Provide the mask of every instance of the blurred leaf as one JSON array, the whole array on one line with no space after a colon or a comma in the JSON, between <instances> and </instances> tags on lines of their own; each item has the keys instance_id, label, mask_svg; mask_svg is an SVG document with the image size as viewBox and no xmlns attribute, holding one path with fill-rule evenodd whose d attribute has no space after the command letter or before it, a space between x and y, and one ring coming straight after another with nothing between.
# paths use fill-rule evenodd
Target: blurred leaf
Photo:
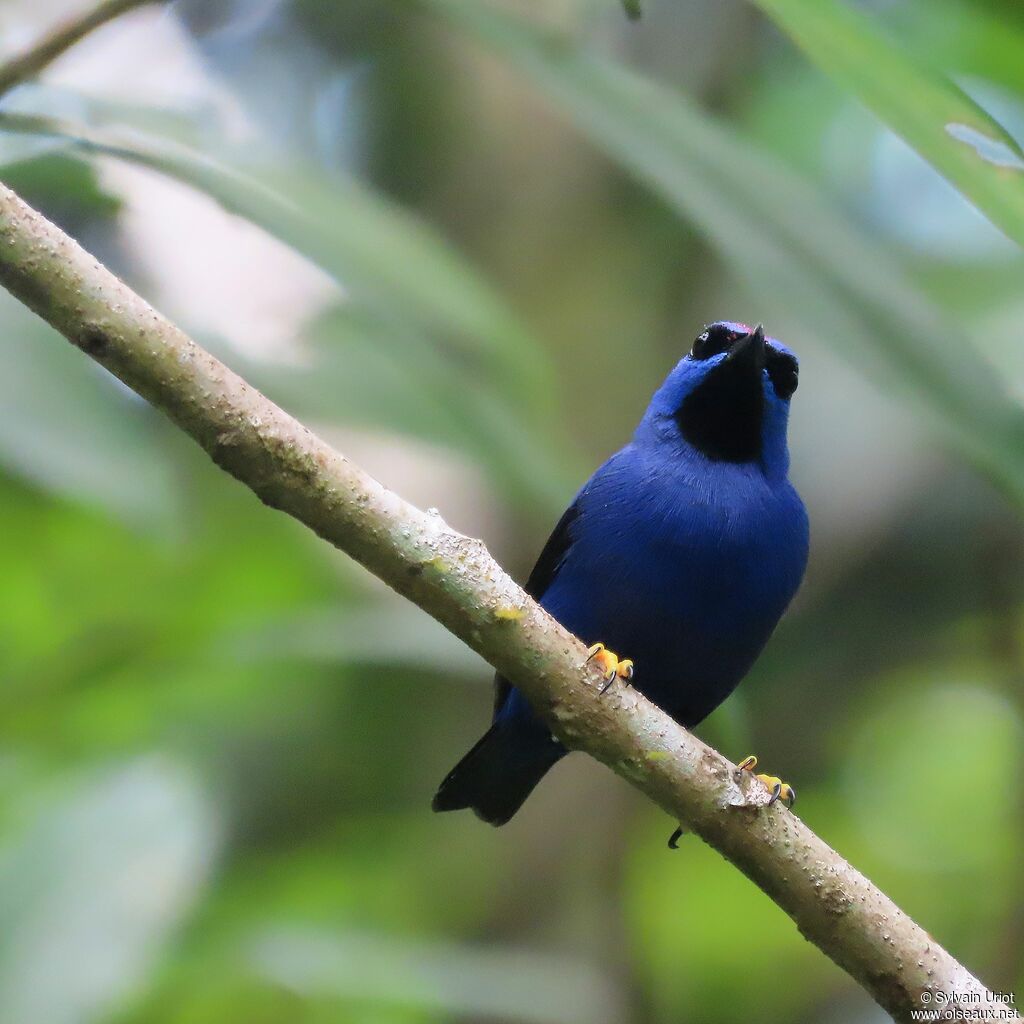
<instances>
[{"instance_id":1,"label":"blurred leaf","mask_svg":"<svg viewBox=\"0 0 1024 1024\"><path fill-rule=\"evenodd\" d=\"M480 361L528 407L550 408L553 400L550 370L542 346L526 330L473 266L428 224L354 179L335 172L328 177L310 165L264 161L256 171L251 163L244 172L166 136L120 124L113 130L30 115L5 113L0 116L0 130L60 138L84 150L114 156L150 168L206 193L223 207L261 227L324 269L344 288L359 291L395 316L442 334L443 344L467 359ZM108 108L94 100L89 107L94 117L103 115ZM124 120L130 112L114 106L113 112Z\"/></svg>"},{"instance_id":2,"label":"blurred leaf","mask_svg":"<svg viewBox=\"0 0 1024 1024\"><path fill-rule=\"evenodd\" d=\"M848 727L832 734L843 746L832 750L842 756L841 791L829 799L829 814L844 806L837 843L883 890L899 894L900 907L942 941L957 935L959 945L981 962L1008 959L1015 976L1020 964L1020 931L1007 921L1019 916L1022 908L1019 863L1022 788L1019 778L1004 767L1019 755L1023 722L1014 701L999 693L990 667L959 664L951 671L948 658L931 667L907 664L876 678L874 688L861 685Z\"/></svg>"},{"instance_id":3,"label":"blurred leaf","mask_svg":"<svg viewBox=\"0 0 1024 1024\"><path fill-rule=\"evenodd\" d=\"M538 1024L602 1024L621 1021L625 1013L621 996L598 968L562 955L503 947L471 948L434 943L422 944L387 936L292 928L281 928L253 936L247 951L252 964L267 976L292 990L426 1008L470 1018L494 1018Z\"/></svg>"},{"instance_id":4,"label":"blurred leaf","mask_svg":"<svg viewBox=\"0 0 1024 1024\"><path fill-rule=\"evenodd\" d=\"M345 302L326 311L307 326L302 339L312 365L294 365L249 358L219 338L200 338L207 348L274 400L301 418L401 433L467 453L492 475L493 483L511 499L527 494L538 499L537 516L565 505L567 473L549 468L548 479L533 477L534 451L541 439L529 435L530 416L516 415L487 388L471 388L440 352L411 338L398 324L385 322L354 302Z\"/></svg>"},{"instance_id":5,"label":"blurred leaf","mask_svg":"<svg viewBox=\"0 0 1024 1024\"><path fill-rule=\"evenodd\" d=\"M914 403L938 432L999 483L1018 503L1024 503L1024 412L952 323L910 283L888 253L863 234L819 194L764 153L695 108L685 98L595 54L564 35L541 28L487 4L468 3L463 0L430 0L432 5L503 55L565 110L579 128L699 227L722 256L746 281L769 312L780 320L795 321L872 375L880 385Z\"/></svg>"},{"instance_id":6,"label":"blurred leaf","mask_svg":"<svg viewBox=\"0 0 1024 1024\"><path fill-rule=\"evenodd\" d=\"M1015 819L1023 792L1017 777L1006 773L1006 764L1014 760L1024 738L1024 729L1016 709L1004 698L984 689L976 678L958 686L944 681L940 687L919 674L885 681L860 709L847 752L844 775L850 811L873 848L905 869L941 877L966 869L992 872L1016 864L1017 831L1007 817ZM863 793L873 793L872 801L864 801ZM974 892L965 902L973 902L978 896ZM938 678L945 680L948 668Z\"/></svg>"},{"instance_id":7,"label":"blurred leaf","mask_svg":"<svg viewBox=\"0 0 1024 1024\"><path fill-rule=\"evenodd\" d=\"M977 3L960 0L914 0L913 3L890 8L884 13L895 18L911 34L906 38L914 44L921 43L922 56L968 74L999 83L1024 94L1024 63L1020 58L1024 45L1024 26Z\"/></svg>"},{"instance_id":8,"label":"blurred leaf","mask_svg":"<svg viewBox=\"0 0 1024 1024\"><path fill-rule=\"evenodd\" d=\"M95 168L87 161L62 153L52 153L5 164L0 169L0 176L5 184L31 204L43 207L49 218L62 226L79 223L85 218L114 218L120 211L122 205L119 199L105 191L100 185Z\"/></svg>"},{"instance_id":9,"label":"blurred leaf","mask_svg":"<svg viewBox=\"0 0 1024 1024\"><path fill-rule=\"evenodd\" d=\"M447 673L456 672L485 680L491 671L483 660L432 618L407 601L387 601L355 608L322 609L283 619L230 639L230 648L237 656L262 662L275 658L299 659L316 662L390 666Z\"/></svg>"},{"instance_id":10,"label":"blurred leaf","mask_svg":"<svg viewBox=\"0 0 1024 1024\"><path fill-rule=\"evenodd\" d=\"M309 410L310 416L399 431L428 440L437 440L448 444L465 443L471 439L459 436L458 421L443 391L439 394L436 385L453 381L452 375L445 376L445 358L434 348L418 344L399 330L393 329L355 301L345 301L323 312L303 330L303 342L310 353L312 366L296 368L253 363L246 370L257 380L263 376L298 409Z\"/></svg>"},{"instance_id":11,"label":"blurred leaf","mask_svg":"<svg viewBox=\"0 0 1024 1024\"><path fill-rule=\"evenodd\" d=\"M278 660L273 676L258 665L222 655L222 639L313 607L340 605L355 578L324 557L322 546L290 519L257 514L252 497L203 462L188 474L188 499L174 510L185 524L183 530L152 536L131 529L95 511L58 500L0 473L0 501L4 529L0 531L0 747L17 748L24 742L61 759L91 759L152 744L195 752L206 744L218 749L226 733L239 730L248 717L257 719L280 691L277 682L286 670Z\"/></svg>"},{"instance_id":12,"label":"blurred leaf","mask_svg":"<svg viewBox=\"0 0 1024 1024\"><path fill-rule=\"evenodd\" d=\"M1024 41L1024 26L1007 17L1008 11L997 12L974 0L909 0L905 3L872 7L872 14L885 22L900 39L900 43L912 52L915 58L935 67L996 83L1020 93L1024 93L1024 63L1020 58Z\"/></svg>"},{"instance_id":13,"label":"blurred leaf","mask_svg":"<svg viewBox=\"0 0 1024 1024\"><path fill-rule=\"evenodd\" d=\"M872 27L866 18L837 0L753 0L784 29L816 65L858 96L878 117L899 134L1011 238L1024 246L1024 152L1010 134L951 81L919 64Z\"/></svg>"},{"instance_id":14,"label":"blurred leaf","mask_svg":"<svg viewBox=\"0 0 1024 1024\"><path fill-rule=\"evenodd\" d=\"M543 504L548 512L563 507L570 474L558 449L549 371L540 346L522 329L476 272L422 222L350 179L325 178L308 169L295 166L264 171L260 181L168 139L66 125L43 118L0 114L0 129L63 137L84 150L115 156L159 171L209 195L226 209L250 220L316 263L342 285L355 288L374 302L378 318L377 339L391 342L404 337L404 355L424 365L422 330L441 336L443 397L468 423L461 436L486 446L499 462L502 477Z\"/></svg>"},{"instance_id":15,"label":"blurred leaf","mask_svg":"<svg viewBox=\"0 0 1024 1024\"><path fill-rule=\"evenodd\" d=\"M626 910L636 969L656 1020L717 1020L721 1006L729 1006L728 1019L790 1024L794 1021L816 1019L815 1010L835 985L853 984L799 933L792 921L763 893L694 836L684 836L676 852L666 854L666 818L644 811L640 834L630 848L625 868ZM801 981L797 985L778 984L780 963ZM753 954L742 957L742 979L737 977L737 952L745 950Z\"/></svg>"},{"instance_id":16,"label":"blurred leaf","mask_svg":"<svg viewBox=\"0 0 1024 1024\"><path fill-rule=\"evenodd\" d=\"M584 956L499 942L454 942L445 935L487 928L489 895L508 886L507 844L497 844L492 856L481 857L481 835L469 822L464 830L416 809L398 812L384 808L377 798L361 816L350 809L342 818L321 820L310 842L299 844L291 832L284 843L251 845L232 861L190 932L191 942L129 1019L150 1022L224 1019L215 1013L204 1016L201 1008L220 1001L226 985L233 999L245 1003L253 992L288 992L302 1005L328 1003L336 1011L330 1020L377 1020L385 1013L416 1014L412 1019L464 1018L536 1021L625 1020L623 997L616 983ZM282 1020L306 1020L293 1012Z\"/></svg>"},{"instance_id":17,"label":"blurred leaf","mask_svg":"<svg viewBox=\"0 0 1024 1024\"><path fill-rule=\"evenodd\" d=\"M347 302L327 311L308 327L306 340L314 357L312 369L296 369L251 362L243 365L245 375L288 404L290 408L332 420L401 431L423 440L433 440L467 452L491 472L496 485L512 497L526 493L541 500L538 516L564 507L568 474L542 433L545 425L532 414L520 412L494 394L493 389L466 380L450 356L422 343L399 323L383 320L355 302ZM242 361L232 354L231 359L238 366Z\"/></svg>"},{"instance_id":18,"label":"blurred leaf","mask_svg":"<svg viewBox=\"0 0 1024 1024\"><path fill-rule=\"evenodd\" d=\"M533 402L550 407L552 382L543 347L529 334L477 270L427 223L351 177L336 173L326 176L311 165L281 162L248 154L245 172L162 134L131 128L128 109L92 100L88 109L93 118L114 118L118 128L96 127L39 116L5 112L0 119L0 129L64 139L87 151L100 152L146 166L206 193L223 207L257 224L317 264L346 288L362 292L407 321L443 333L443 343L468 359L479 360L528 407Z\"/></svg>"},{"instance_id":19,"label":"blurred leaf","mask_svg":"<svg viewBox=\"0 0 1024 1024\"><path fill-rule=\"evenodd\" d=\"M176 514L177 501L172 479L174 470L158 432L159 424L148 408L111 376L82 357L53 330L5 292L0 292L0 319L5 327L0 335L0 354L4 369L0 376L0 461L21 476L62 495L103 507L139 527L166 526Z\"/></svg>"},{"instance_id":20,"label":"blurred leaf","mask_svg":"<svg viewBox=\"0 0 1024 1024\"><path fill-rule=\"evenodd\" d=\"M20 835L10 836L0 852L0 915L5 923L0 943L0 1023L5 1024L80 1024L98 1017L146 980L169 934L196 900L209 868L215 842L210 812L191 779L173 764L155 759L133 763L50 801L40 800Z\"/></svg>"}]
</instances>

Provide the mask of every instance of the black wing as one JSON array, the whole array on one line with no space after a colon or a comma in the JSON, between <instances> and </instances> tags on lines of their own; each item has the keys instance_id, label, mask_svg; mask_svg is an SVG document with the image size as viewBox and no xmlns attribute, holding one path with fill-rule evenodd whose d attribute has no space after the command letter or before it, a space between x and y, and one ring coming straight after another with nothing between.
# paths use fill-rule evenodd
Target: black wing
<instances>
[{"instance_id":1,"label":"black wing","mask_svg":"<svg viewBox=\"0 0 1024 1024\"><path fill-rule=\"evenodd\" d=\"M575 501L561 517L544 546L524 586L527 593L536 600L540 600L554 580L564 561L572 542L571 527L580 514L579 506Z\"/></svg>"},{"instance_id":2,"label":"black wing","mask_svg":"<svg viewBox=\"0 0 1024 1024\"><path fill-rule=\"evenodd\" d=\"M536 600L540 600L553 582L565 560L566 555L572 543L571 527L580 514L579 505L575 501L561 517L544 546L537 561L524 586L525 591ZM512 685L500 675L496 675L495 682L494 713L496 714L504 703Z\"/></svg>"}]
</instances>

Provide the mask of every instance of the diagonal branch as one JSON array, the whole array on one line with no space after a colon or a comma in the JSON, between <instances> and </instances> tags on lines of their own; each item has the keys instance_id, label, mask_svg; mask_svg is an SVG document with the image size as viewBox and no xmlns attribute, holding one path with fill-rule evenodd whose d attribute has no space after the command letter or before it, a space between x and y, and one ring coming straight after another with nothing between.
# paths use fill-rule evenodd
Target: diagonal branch
<instances>
[{"instance_id":1,"label":"diagonal branch","mask_svg":"<svg viewBox=\"0 0 1024 1024\"><path fill-rule=\"evenodd\" d=\"M36 76L53 61L91 32L108 22L133 9L155 1L151 0L103 0L98 4L81 14L58 25L42 39L27 50L4 63L0 68L0 98L16 86Z\"/></svg>"},{"instance_id":2,"label":"diagonal branch","mask_svg":"<svg viewBox=\"0 0 1024 1024\"><path fill-rule=\"evenodd\" d=\"M601 698L598 671L585 668L586 649L526 595L491 558L482 542L455 533L438 515L422 512L391 492L250 386L171 324L56 227L0 185L0 283L79 348L168 415L225 470L252 489L264 503L292 515L432 615L520 687L560 740L603 761L729 859L793 918L801 932L857 980L897 1019L911 1021L912 1011L940 1007L957 997L973 1008L988 1006L1017 1017L894 903L786 809L767 805L768 791L635 692L618 686Z\"/></svg>"}]
</instances>

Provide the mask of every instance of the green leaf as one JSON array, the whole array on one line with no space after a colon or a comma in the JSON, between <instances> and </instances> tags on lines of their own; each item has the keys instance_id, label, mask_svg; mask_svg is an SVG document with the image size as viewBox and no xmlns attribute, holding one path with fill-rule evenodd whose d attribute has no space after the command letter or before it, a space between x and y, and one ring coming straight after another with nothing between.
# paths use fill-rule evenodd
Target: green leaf
<instances>
[{"instance_id":1,"label":"green leaf","mask_svg":"<svg viewBox=\"0 0 1024 1024\"><path fill-rule=\"evenodd\" d=\"M245 952L254 969L280 986L298 992L424 1008L455 1017L516 1020L528 1024L610 1024L625 1017L621 997L611 981L589 963L547 952L539 953L518 949L461 947L434 941L428 944L364 932L343 932L294 927L267 929L252 936Z\"/></svg>"},{"instance_id":2,"label":"green leaf","mask_svg":"<svg viewBox=\"0 0 1024 1024\"><path fill-rule=\"evenodd\" d=\"M792 174L770 154L745 141L678 94L588 50L575 41L486 4L452 0L431 0L434 7L505 57L555 103L600 147L692 222L756 296L765 315L820 339L926 417L933 429L1000 484L1016 500L1024 504L1024 412L955 325L912 284L892 257L808 184Z\"/></svg>"},{"instance_id":3,"label":"green leaf","mask_svg":"<svg viewBox=\"0 0 1024 1024\"><path fill-rule=\"evenodd\" d=\"M256 224L311 260L373 307L378 320L371 341L401 343L395 350L410 365L425 372L424 383L456 414L470 449L487 454L500 484L522 494L548 514L564 507L571 473L559 449L551 375L544 351L507 310L499 297L440 237L410 214L351 179L325 178L309 168L293 166L269 168L258 179L169 139L136 132L101 130L28 115L2 114L0 129L59 137L88 152L110 155L150 168L206 193L226 209ZM425 351L427 339L435 339L442 361Z\"/></svg>"},{"instance_id":4,"label":"green leaf","mask_svg":"<svg viewBox=\"0 0 1024 1024\"><path fill-rule=\"evenodd\" d=\"M993 6L964 0L910 0L910 2L875 10L877 14L886 18L918 57L947 70L978 77L1018 92L1024 92L1024 62L1020 58L1024 45L1024 26Z\"/></svg>"},{"instance_id":5,"label":"green leaf","mask_svg":"<svg viewBox=\"0 0 1024 1024\"><path fill-rule=\"evenodd\" d=\"M987 678L991 669L973 669L968 665L951 665L947 655L931 670L908 669L864 687L850 726L851 736L845 755L843 776L848 807L862 834L880 854L911 871L938 879L953 871L979 871L988 876L1017 868L1017 850L1014 822L1005 822L1007 807L1020 807L1024 789L1019 778L1003 776L1007 757L1013 759L1024 737L1019 709ZM977 903L977 894L963 891L962 909ZM944 780L939 793L927 783L940 770ZM859 797L867 791L878 795L869 811ZM961 809L953 821L946 811L951 805ZM984 844L972 841L978 834L989 837Z\"/></svg>"},{"instance_id":6,"label":"green leaf","mask_svg":"<svg viewBox=\"0 0 1024 1024\"><path fill-rule=\"evenodd\" d=\"M553 401L550 374L543 347L523 327L488 283L431 227L380 194L339 173L327 177L307 165L267 161L254 172L245 172L170 138L121 126L97 128L38 116L4 113L0 118L0 130L58 137L85 151L110 155L150 168L207 194L225 208L261 227L322 268L346 288L362 292L394 315L444 335L444 343L465 357L479 361L522 400L550 406ZM94 103L95 111L102 115L104 107Z\"/></svg>"},{"instance_id":7,"label":"green leaf","mask_svg":"<svg viewBox=\"0 0 1024 1024\"><path fill-rule=\"evenodd\" d=\"M868 19L837 0L752 0L777 23L821 70L831 76L858 98L948 180L1011 239L1024 246L1024 152L1010 134L951 81L918 62L874 28Z\"/></svg>"},{"instance_id":8,"label":"green leaf","mask_svg":"<svg viewBox=\"0 0 1024 1024\"><path fill-rule=\"evenodd\" d=\"M273 659L290 659L315 663L400 666L419 671L431 670L443 673L457 673L487 680L489 672L487 664L435 621L407 602L388 600L355 608L347 607L310 609L270 622L261 622L258 628L241 631L225 640L225 650L238 660L264 663Z\"/></svg>"},{"instance_id":9,"label":"green leaf","mask_svg":"<svg viewBox=\"0 0 1024 1024\"><path fill-rule=\"evenodd\" d=\"M84 360L50 328L4 291L0 295L0 356L5 370L0 375L0 465L46 490L105 509L134 526L167 530L180 513L174 471L157 422L147 408L103 370Z\"/></svg>"},{"instance_id":10,"label":"green leaf","mask_svg":"<svg viewBox=\"0 0 1024 1024\"><path fill-rule=\"evenodd\" d=\"M103 1019L147 980L174 932L201 896L220 839L210 806L190 773L162 757L126 763L100 777L75 779L72 790L47 799L38 792L17 792L19 829L10 830L0 853L0 906L5 924L0 944L0 1020L56 1024Z\"/></svg>"}]
</instances>

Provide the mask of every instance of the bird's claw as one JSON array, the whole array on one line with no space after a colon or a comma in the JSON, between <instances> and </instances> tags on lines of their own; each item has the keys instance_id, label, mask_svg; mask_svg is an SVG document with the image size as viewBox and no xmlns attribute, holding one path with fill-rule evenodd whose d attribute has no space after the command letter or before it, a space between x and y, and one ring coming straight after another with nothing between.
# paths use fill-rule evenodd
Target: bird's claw
<instances>
[{"instance_id":1,"label":"bird's claw","mask_svg":"<svg viewBox=\"0 0 1024 1024\"><path fill-rule=\"evenodd\" d=\"M755 774L757 778L764 784L771 794L768 807L780 800L789 808L793 807L796 801L796 789L777 777L764 774ZM758 762L756 756L750 755L742 760L737 767L742 771L747 771L752 774Z\"/></svg>"},{"instance_id":2,"label":"bird's claw","mask_svg":"<svg viewBox=\"0 0 1024 1024\"><path fill-rule=\"evenodd\" d=\"M634 667L631 659L620 660L615 653L607 649L603 643L598 642L592 645L588 651L587 664L594 660L602 670L604 681L600 693L605 693L617 677L627 683L633 679Z\"/></svg>"},{"instance_id":3,"label":"bird's claw","mask_svg":"<svg viewBox=\"0 0 1024 1024\"><path fill-rule=\"evenodd\" d=\"M756 774L755 777L764 784L771 794L767 807L777 802L782 802L790 809L794 806L796 799L796 789L777 777L764 774ZM758 761L756 756L750 755L742 760L737 766L740 771L746 771L753 774ZM678 842L686 830L680 825L674 831L668 841L668 847L673 850L678 848Z\"/></svg>"}]
</instances>

